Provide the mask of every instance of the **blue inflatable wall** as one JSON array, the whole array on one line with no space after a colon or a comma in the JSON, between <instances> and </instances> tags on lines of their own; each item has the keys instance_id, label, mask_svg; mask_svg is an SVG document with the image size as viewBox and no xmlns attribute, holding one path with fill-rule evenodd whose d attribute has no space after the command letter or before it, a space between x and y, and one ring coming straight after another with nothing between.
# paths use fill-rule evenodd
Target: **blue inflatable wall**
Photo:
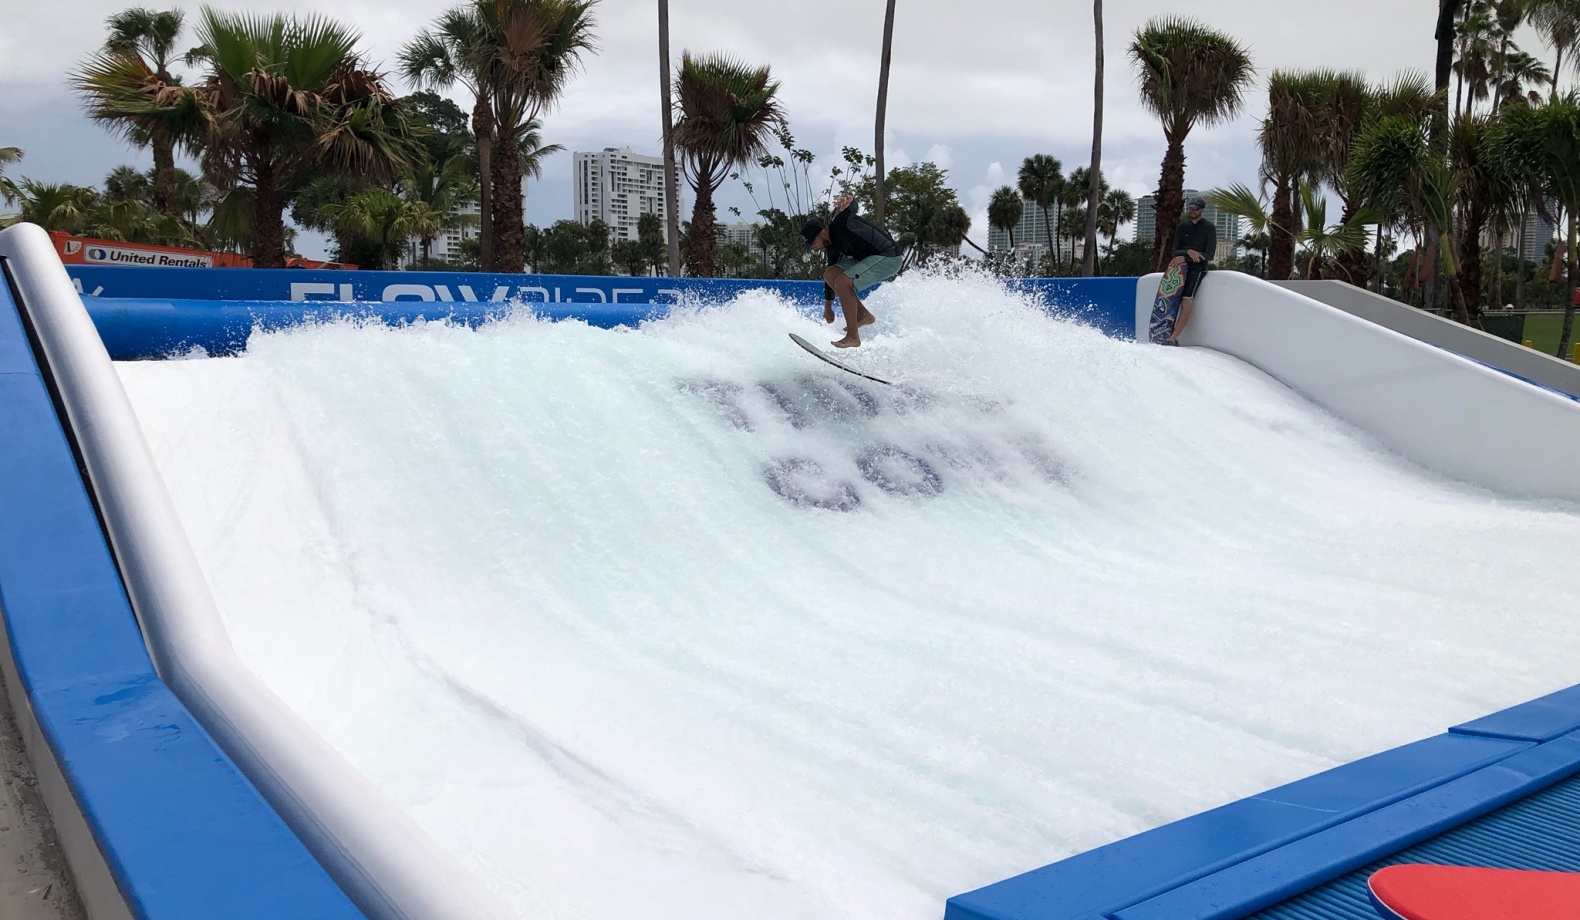
<instances>
[{"instance_id":1,"label":"blue inflatable wall","mask_svg":"<svg viewBox=\"0 0 1580 920\"><path fill-rule=\"evenodd\" d=\"M348 315L398 322L442 318L474 324L523 306L548 319L577 318L599 326L632 325L663 314L666 306L686 297L705 303L726 301L746 290L767 290L811 310L821 305L822 282L739 279L691 279L449 273L101 267L67 266L114 357L124 359L157 357L201 347L211 354L227 354L242 348L254 323L270 329L292 323ZM1020 279L1008 284L1041 299L1053 313L1087 323L1112 336L1134 335L1134 278Z\"/></svg>"}]
</instances>

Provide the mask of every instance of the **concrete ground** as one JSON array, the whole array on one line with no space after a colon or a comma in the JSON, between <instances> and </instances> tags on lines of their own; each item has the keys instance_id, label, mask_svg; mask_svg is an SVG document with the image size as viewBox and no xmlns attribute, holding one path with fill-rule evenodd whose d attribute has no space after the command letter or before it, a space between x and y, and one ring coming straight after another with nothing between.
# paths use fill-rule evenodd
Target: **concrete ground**
<instances>
[{"instance_id":1,"label":"concrete ground","mask_svg":"<svg viewBox=\"0 0 1580 920\"><path fill-rule=\"evenodd\" d=\"M80 902L24 746L11 706L4 671L0 668L0 918L7 920L86 920L86 914Z\"/></svg>"}]
</instances>

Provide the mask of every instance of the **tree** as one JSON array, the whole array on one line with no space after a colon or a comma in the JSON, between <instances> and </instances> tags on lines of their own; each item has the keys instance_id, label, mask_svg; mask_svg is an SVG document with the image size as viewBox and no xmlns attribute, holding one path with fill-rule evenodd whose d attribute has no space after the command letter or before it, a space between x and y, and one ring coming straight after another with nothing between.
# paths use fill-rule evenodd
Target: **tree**
<instances>
[{"instance_id":1,"label":"tree","mask_svg":"<svg viewBox=\"0 0 1580 920\"><path fill-rule=\"evenodd\" d=\"M876 225L885 226L885 164L884 159L886 114L896 0L887 0L883 32L875 124L875 158L876 162L875 177L877 194L874 201L873 214Z\"/></svg>"},{"instance_id":2,"label":"tree","mask_svg":"<svg viewBox=\"0 0 1580 920\"><path fill-rule=\"evenodd\" d=\"M82 231L87 224L89 212L98 205L99 195L93 188L59 183L41 183L26 177L14 186L16 191L11 200L20 206L20 213L11 221L34 223L46 229L77 233Z\"/></svg>"},{"instance_id":3,"label":"tree","mask_svg":"<svg viewBox=\"0 0 1580 920\"><path fill-rule=\"evenodd\" d=\"M444 215L435 211L425 202L408 200L383 188L363 189L343 203L326 206L325 216L338 227L370 244L377 253L377 269L396 270L402 254L413 236L430 240L443 230Z\"/></svg>"},{"instance_id":4,"label":"tree","mask_svg":"<svg viewBox=\"0 0 1580 920\"><path fill-rule=\"evenodd\" d=\"M1112 261L1117 245L1117 237L1120 226L1135 221L1137 214L1137 206L1133 196L1121 189L1110 189L1105 194L1102 202L1099 207L1099 228L1101 233L1109 238L1108 259Z\"/></svg>"},{"instance_id":5,"label":"tree","mask_svg":"<svg viewBox=\"0 0 1580 920\"><path fill-rule=\"evenodd\" d=\"M1052 221L1049 216L1049 210L1061 197L1064 186L1061 163L1054 157L1044 154L1037 154L1024 159L1018 174L1018 190L1024 199L1038 206L1042 211L1045 225L1047 252L1052 258L1057 256Z\"/></svg>"},{"instance_id":6,"label":"tree","mask_svg":"<svg viewBox=\"0 0 1580 920\"><path fill-rule=\"evenodd\" d=\"M1376 120L1357 138L1347 178L1352 188L1381 211L1399 215L1402 223L1418 238L1426 238L1426 250L1416 264L1420 277L1432 277L1438 257L1442 262L1458 322L1471 322L1461 288L1455 281L1458 270L1452 246L1441 246L1443 235L1451 234L1453 217L1454 176L1430 138L1432 120L1392 114Z\"/></svg>"},{"instance_id":7,"label":"tree","mask_svg":"<svg viewBox=\"0 0 1580 920\"><path fill-rule=\"evenodd\" d=\"M637 243L646 262L656 268L668 267L669 248L666 240L664 222L657 214L645 212L638 217L638 236ZM678 246L678 233L674 237Z\"/></svg>"},{"instance_id":8,"label":"tree","mask_svg":"<svg viewBox=\"0 0 1580 920\"><path fill-rule=\"evenodd\" d=\"M24 152L21 148L13 147L0 147L0 199L9 204L14 204L20 196L20 190L14 182L3 174L5 165L18 162L24 157Z\"/></svg>"},{"instance_id":9,"label":"tree","mask_svg":"<svg viewBox=\"0 0 1580 920\"><path fill-rule=\"evenodd\" d=\"M646 275L649 264L646 254L640 243L635 240L616 240L610 246L611 260L627 274L634 277Z\"/></svg>"},{"instance_id":10,"label":"tree","mask_svg":"<svg viewBox=\"0 0 1580 920\"><path fill-rule=\"evenodd\" d=\"M1363 252L1368 235L1360 222L1347 222L1329 226L1327 222L1327 199L1314 184L1301 183L1300 197L1305 213L1300 241L1305 246L1301 253L1304 277L1309 280L1323 279L1336 272L1352 284L1356 282L1339 260L1344 254Z\"/></svg>"},{"instance_id":11,"label":"tree","mask_svg":"<svg viewBox=\"0 0 1580 920\"><path fill-rule=\"evenodd\" d=\"M673 131L673 118L672 85L670 71L671 60L669 46L669 13L668 0L658 0L660 73L662 106L664 176L666 205L665 220L668 276L678 276L681 271L679 240L679 195Z\"/></svg>"},{"instance_id":12,"label":"tree","mask_svg":"<svg viewBox=\"0 0 1580 920\"><path fill-rule=\"evenodd\" d=\"M515 273L524 269L523 239L524 217L520 147L525 132L563 93L583 54L595 51L592 10L598 0L473 0L473 8L483 31L483 43L469 52L487 61L487 89L491 97L498 147L492 162L493 186L492 204L496 270Z\"/></svg>"},{"instance_id":13,"label":"tree","mask_svg":"<svg viewBox=\"0 0 1580 920\"><path fill-rule=\"evenodd\" d=\"M1566 54L1571 55L1571 69L1578 69L1575 63L1580 57L1577 53L1580 42L1580 0L1528 0L1527 18L1554 53L1555 62L1550 73L1552 82L1550 100L1555 102L1558 98L1558 81L1563 71L1563 64Z\"/></svg>"},{"instance_id":14,"label":"tree","mask_svg":"<svg viewBox=\"0 0 1580 920\"><path fill-rule=\"evenodd\" d=\"M402 76L413 84L443 90L459 83L469 91L474 101L470 122L477 156L480 214L479 261L483 271L494 268L493 187L492 170L495 124L489 86L491 61L483 22L475 9L462 6L447 11L428 29L402 47L398 56Z\"/></svg>"},{"instance_id":15,"label":"tree","mask_svg":"<svg viewBox=\"0 0 1580 920\"><path fill-rule=\"evenodd\" d=\"M1496 155L1494 148L1495 134L1500 128L1498 123L1487 116L1467 115L1456 120L1449 137L1449 161L1459 218L1456 233L1461 271L1459 276L1462 298L1467 304L1472 322L1478 322L1483 294L1483 259L1481 245L1485 231L1513 201L1515 177L1511 166Z\"/></svg>"},{"instance_id":16,"label":"tree","mask_svg":"<svg viewBox=\"0 0 1580 920\"><path fill-rule=\"evenodd\" d=\"M606 275L611 271L609 227L601 220L595 219L585 225L573 220L560 220L542 232L542 271L553 274Z\"/></svg>"},{"instance_id":17,"label":"tree","mask_svg":"<svg viewBox=\"0 0 1580 920\"><path fill-rule=\"evenodd\" d=\"M475 144L466 113L452 100L431 91L417 91L397 100L407 114L417 141L426 154L426 159L432 164L443 164L457 157L473 160L475 173Z\"/></svg>"},{"instance_id":18,"label":"tree","mask_svg":"<svg viewBox=\"0 0 1580 920\"><path fill-rule=\"evenodd\" d=\"M189 63L207 68L202 83L193 87L170 87L156 80L137 84L96 83L113 110L169 117L202 146L205 175L222 189L244 188L252 222L251 255L258 267L283 267L285 255L284 210L298 189L316 175L342 173L392 180L419 155L402 112L378 75L367 68L356 50L357 34L327 19L231 14L204 8L197 30L198 47L188 54Z\"/></svg>"},{"instance_id":19,"label":"tree","mask_svg":"<svg viewBox=\"0 0 1580 920\"><path fill-rule=\"evenodd\" d=\"M934 243L942 252L958 256L961 245L968 244L987 256L986 251L970 240L968 235L971 225L970 217L959 203L946 204L935 212L930 222L929 231Z\"/></svg>"},{"instance_id":20,"label":"tree","mask_svg":"<svg viewBox=\"0 0 1580 920\"><path fill-rule=\"evenodd\" d=\"M1538 107L1515 105L1505 107L1499 128L1491 140L1490 156L1509 171L1518 196L1525 201L1555 200L1568 215L1567 240L1553 252L1553 281L1561 280L1557 270L1566 262L1568 266L1568 287L1580 287L1580 259L1577 218L1580 213L1580 98L1571 93ZM1563 359L1571 341L1575 305L1572 296L1564 298L1565 312L1557 355Z\"/></svg>"},{"instance_id":21,"label":"tree","mask_svg":"<svg viewBox=\"0 0 1580 920\"><path fill-rule=\"evenodd\" d=\"M960 206L956 192L947 185L947 172L930 161L891 170L885 190L887 219L886 225L901 249L910 249L907 258L925 262L941 247L947 248L947 241L938 237L941 230L952 236L957 227L953 217L944 214ZM875 177L869 177L853 188L857 200L876 201Z\"/></svg>"},{"instance_id":22,"label":"tree","mask_svg":"<svg viewBox=\"0 0 1580 920\"><path fill-rule=\"evenodd\" d=\"M1101 180L1101 162L1103 119L1103 89L1104 67L1102 0L1094 0L1095 67L1094 86L1094 118L1091 162L1088 170L1089 184L1087 204L1087 216L1082 274L1088 276L1095 275L1097 266L1097 239L1100 216L1101 197L1104 193Z\"/></svg>"},{"instance_id":23,"label":"tree","mask_svg":"<svg viewBox=\"0 0 1580 920\"><path fill-rule=\"evenodd\" d=\"M1139 70L1142 104L1161 120L1167 145L1160 173L1156 204L1157 219L1153 255L1156 266L1163 267L1178 214L1183 212L1184 141L1195 125L1211 126L1230 119L1240 110L1244 91L1255 75L1248 52L1236 40L1187 18L1155 18L1135 34L1129 55Z\"/></svg>"},{"instance_id":24,"label":"tree","mask_svg":"<svg viewBox=\"0 0 1580 920\"><path fill-rule=\"evenodd\" d=\"M469 151L463 150L438 163L428 160L415 167L400 183L400 193L407 202L424 205L432 219L427 217L413 226L420 245L420 262L422 270L429 270L433 242L442 231L476 220L470 215L460 215L459 208L476 201L478 180Z\"/></svg>"},{"instance_id":25,"label":"tree","mask_svg":"<svg viewBox=\"0 0 1580 920\"><path fill-rule=\"evenodd\" d=\"M1089 190L1093 180L1086 165L1071 171L1060 198L1061 232L1069 239L1071 247L1069 263L1073 270L1076 266L1076 241L1084 238L1090 215L1088 214ZM1100 175L1096 179L1099 190L1099 198L1109 190L1107 180Z\"/></svg>"},{"instance_id":26,"label":"tree","mask_svg":"<svg viewBox=\"0 0 1580 920\"><path fill-rule=\"evenodd\" d=\"M1012 255L1015 248L1014 231L1022 217L1024 209L1024 200L1016 190L1009 186L1001 186L992 194L988 206L988 216L990 227L1007 232L1009 241L1009 250Z\"/></svg>"},{"instance_id":27,"label":"tree","mask_svg":"<svg viewBox=\"0 0 1580 920\"><path fill-rule=\"evenodd\" d=\"M175 120L142 112L140 106L129 112L113 103L130 87L125 84L136 78L138 84L155 84L149 88L178 86L181 81L169 72L185 17L181 10L158 11L133 7L107 18L109 33L100 55L90 61L73 76L73 81L88 103L91 117L110 125L135 145L150 147L155 164L154 205L163 213L175 217L175 149L183 139ZM94 78L113 76L123 81L114 93L99 92Z\"/></svg>"},{"instance_id":28,"label":"tree","mask_svg":"<svg viewBox=\"0 0 1580 920\"><path fill-rule=\"evenodd\" d=\"M754 68L724 54L712 54L696 57L685 51L675 86L678 114L674 137L687 181L695 193L687 268L693 276L712 277L714 269L716 215L713 196L729 173L767 151L767 141L784 120L777 96L779 86L766 66Z\"/></svg>"}]
</instances>

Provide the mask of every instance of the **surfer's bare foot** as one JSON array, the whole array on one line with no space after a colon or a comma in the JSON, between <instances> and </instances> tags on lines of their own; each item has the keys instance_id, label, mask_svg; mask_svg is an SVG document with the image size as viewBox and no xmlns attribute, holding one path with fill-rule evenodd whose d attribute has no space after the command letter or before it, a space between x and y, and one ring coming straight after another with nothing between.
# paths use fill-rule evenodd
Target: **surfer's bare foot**
<instances>
[{"instance_id":1,"label":"surfer's bare foot","mask_svg":"<svg viewBox=\"0 0 1580 920\"><path fill-rule=\"evenodd\" d=\"M826 304L824 314L825 323L830 324L834 323L836 318L831 304Z\"/></svg>"},{"instance_id":2,"label":"surfer's bare foot","mask_svg":"<svg viewBox=\"0 0 1580 920\"><path fill-rule=\"evenodd\" d=\"M830 343L837 348L852 348L861 346L861 342L859 336L854 333L848 332L844 338Z\"/></svg>"}]
</instances>

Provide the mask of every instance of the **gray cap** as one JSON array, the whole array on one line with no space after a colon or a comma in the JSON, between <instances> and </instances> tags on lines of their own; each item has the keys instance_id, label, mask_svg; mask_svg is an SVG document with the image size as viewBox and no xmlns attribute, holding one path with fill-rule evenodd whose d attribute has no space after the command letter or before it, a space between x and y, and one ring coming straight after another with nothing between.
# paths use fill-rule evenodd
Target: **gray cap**
<instances>
[{"instance_id":1,"label":"gray cap","mask_svg":"<svg viewBox=\"0 0 1580 920\"><path fill-rule=\"evenodd\" d=\"M1189 199L1186 203L1187 208L1196 208L1205 209L1207 203L1205 199L1199 196Z\"/></svg>"}]
</instances>

